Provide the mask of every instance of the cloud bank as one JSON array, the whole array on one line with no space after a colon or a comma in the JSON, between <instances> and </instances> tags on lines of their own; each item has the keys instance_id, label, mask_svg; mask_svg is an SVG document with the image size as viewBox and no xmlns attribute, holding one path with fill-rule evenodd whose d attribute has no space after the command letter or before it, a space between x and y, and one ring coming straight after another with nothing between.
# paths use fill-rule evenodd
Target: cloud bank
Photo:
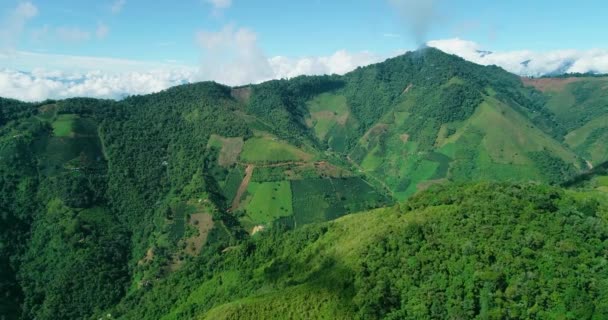
<instances>
[{"instance_id":1,"label":"cloud bank","mask_svg":"<svg viewBox=\"0 0 608 320\"><path fill-rule=\"evenodd\" d=\"M608 73L608 50L604 49L578 50L559 50L543 52L525 50L494 52L483 50L482 46L474 42L456 38L450 39L430 41L426 45L437 48L445 52L457 55L469 61L483 65L496 65L501 67L510 72L524 76L532 76L555 75L567 73Z\"/></svg>"},{"instance_id":2,"label":"cloud bank","mask_svg":"<svg viewBox=\"0 0 608 320\"><path fill-rule=\"evenodd\" d=\"M0 53L0 96L29 101L40 101L48 98L57 99L79 96L118 99L131 95L157 92L175 85L210 80L229 85L239 85L262 82L270 79L290 78L302 75L344 74L358 67L382 61L399 53L381 54L370 52L352 52L341 50L327 56L300 57L266 56L257 43L257 35L249 29L228 26L216 32L202 31L197 34L196 40L202 51L201 65L195 66L116 59L43 54L26 52ZM579 72L608 73L608 50L565 50L538 52L526 50L495 52L486 51L477 43L456 38L430 41L428 45L482 65L498 65L511 72L522 75L533 76ZM39 69L42 64L46 69Z\"/></svg>"},{"instance_id":3,"label":"cloud bank","mask_svg":"<svg viewBox=\"0 0 608 320\"><path fill-rule=\"evenodd\" d=\"M201 46L207 46L212 53L204 54L201 66L187 66L106 58L83 57L21 52L11 55L0 54L0 96L27 101L39 101L47 99L61 99L71 97L91 97L117 99L130 95L154 93L179 84L210 80L229 85L238 85L261 82L272 79L289 78L301 75L343 74L357 67L380 61L386 57L367 52L353 53L342 50L328 56L296 58L291 58L279 56L268 58L256 48L255 35L246 29L237 29L231 28L219 33L202 33L197 37ZM228 50L237 50L230 57L222 56ZM44 64L45 69L37 68ZM245 48L249 51L238 51ZM2 66L12 66L3 69Z\"/></svg>"}]
</instances>

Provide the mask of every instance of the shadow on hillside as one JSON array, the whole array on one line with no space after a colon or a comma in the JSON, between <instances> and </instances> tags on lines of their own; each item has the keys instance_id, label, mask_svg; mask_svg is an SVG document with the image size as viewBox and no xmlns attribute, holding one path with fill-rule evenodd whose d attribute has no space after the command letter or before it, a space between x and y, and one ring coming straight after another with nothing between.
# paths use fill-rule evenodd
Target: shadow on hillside
<instances>
[{"instance_id":1,"label":"shadow on hillside","mask_svg":"<svg viewBox=\"0 0 608 320\"><path fill-rule=\"evenodd\" d=\"M590 170L567 181L561 184L562 186L567 188L579 186L580 184L590 180L597 176L604 175L608 175L608 160Z\"/></svg>"}]
</instances>

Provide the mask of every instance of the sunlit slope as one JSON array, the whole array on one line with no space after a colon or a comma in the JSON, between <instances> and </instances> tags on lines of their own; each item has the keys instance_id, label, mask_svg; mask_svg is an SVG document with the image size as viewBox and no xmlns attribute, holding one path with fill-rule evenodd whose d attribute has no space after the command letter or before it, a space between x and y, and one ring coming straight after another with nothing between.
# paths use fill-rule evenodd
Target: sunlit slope
<instances>
[{"instance_id":1,"label":"sunlit slope","mask_svg":"<svg viewBox=\"0 0 608 320\"><path fill-rule=\"evenodd\" d=\"M562 124L568 131L564 142L588 162L589 166L596 165L608 160L608 111L608 77L571 76L556 78L545 78L530 80L526 80L527 83L536 87L548 96L547 107L555 116L556 120Z\"/></svg>"},{"instance_id":2,"label":"sunlit slope","mask_svg":"<svg viewBox=\"0 0 608 320\"><path fill-rule=\"evenodd\" d=\"M461 187L442 187L416 196L400 207L347 216L330 223L306 227L294 232L262 234L248 242L214 257L213 267L200 265L174 279L161 283L143 296L113 311L115 315L125 318L152 317L166 319L190 318L207 319L309 319L446 318L504 317L527 318L550 318L565 314L574 318L601 318L608 315L608 293L604 287L606 268L603 255L607 245L600 240L608 235L606 208L595 205L592 199L577 198L557 188L529 185L478 184ZM196 274L205 274L204 279L191 278ZM183 288L179 296L172 292L177 288Z\"/></svg>"}]
</instances>

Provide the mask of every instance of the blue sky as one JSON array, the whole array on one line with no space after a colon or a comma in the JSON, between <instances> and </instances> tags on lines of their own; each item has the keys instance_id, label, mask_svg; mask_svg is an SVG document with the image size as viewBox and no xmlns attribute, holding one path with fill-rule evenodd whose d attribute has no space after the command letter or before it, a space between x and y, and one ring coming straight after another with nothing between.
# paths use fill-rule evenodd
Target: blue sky
<instances>
[{"instance_id":1,"label":"blue sky","mask_svg":"<svg viewBox=\"0 0 608 320\"><path fill-rule=\"evenodd\" d=\"M507 1L467 0L313 0L307 1L255 0L0 0L0 69L12 70L11 76L4 75L9 89L0 87L0 94L22 97L18 92L42 77L46 80L59 77L57 73L76 72L84 78L95 70L104 74L164 70L163 79L169 79L153 89L185 82L204 80L215 80L230 84L248 83L300 74L343 73L359 65L375 62L418 47L422 41L481 64L497 64L512 72L538 74L549 71L571 61L584 59L574 70L598 71L608 69L608 62L603 60L608 43L604 34L608 27L608 4L598 0L584 0L577 2L562 0ZM481 49L497 52L491 59L480 60L474 52ZM521 70L519 64L526 56L538 62L528 70ZM100 90L114 97L116 89L128 95L133 89L122 87ZM15 80L15 72L20 72L19 77L29 76L31 81ZM84 89L76 92L86 95L99 96ZM38 98L56 92L41 90ZM29 74L37 69L37 77Z\"/></svg>"},{"instance_id":2,"label":"blue sky","mask_svg":"<svg viewBox=\"0 0 608 320\"><path fill-rule=\"evenodd\" d=\"M195 33L200 30L218 30L227 24L249 28L258 35L259 46L270 56L282 55L293 56L327 55L339 50L359 51L368 50L380 53L387 53L404 48L413 48L417 45L390 1L380 0L288 1L280 0L233 0L230 6L219 10L205 0L126 0L119 10L111 11L117 0L32 0L39 13L29 22L18 42L18 49L39 52L124 58L140 60L177 60L189 63L197 63L201 52L195 42ZM427 40L458 37L484 44L494 50L529 49L534 50L606 48L605 30L608 30L608 4L604 1L582 1L578 6L572 1L556 0L514 1L447 1L435 1L436 13ZM88 39L59 40L50 36L36 40L34 34L45 28L65 28L91 33ZM6 17L21 1L3 0L0 4L0 16ZM107 26L109 32L102 40L92 36L100 24Z\"/></svg>"}]
</instances>

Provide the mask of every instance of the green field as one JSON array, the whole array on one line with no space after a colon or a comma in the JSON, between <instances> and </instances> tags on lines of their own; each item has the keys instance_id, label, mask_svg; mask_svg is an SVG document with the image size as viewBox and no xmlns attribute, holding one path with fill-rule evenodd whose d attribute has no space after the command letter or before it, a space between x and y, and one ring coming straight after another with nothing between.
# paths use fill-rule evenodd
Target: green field
<instances>
[{"instance_id":1,"label":"green field","mask_svg":"<svg viewBox=\"0 0 608 320\"><path fill-rule=\"evenodd\" d=\"M306 179L304 180L296 180L291 182L292 186L294 214L293 218L295 226L299 226L310 223L326 221L326 216L329 212L333 202L335 205L335 193L333 187L328 179ZM340 210L334 210L329 214L341 215L345 213L345 208Z\"/></svg>"},{"instance_id":2,"label":"green field","mask_svg":"<svg viewBox=\"0 0 608 320\"><path fill-rule=\"evenodd\" d=\"M245 212L250 221L255 224L268 224L282 217L293 215L291 184L287 181L281 181L279 182L266 182L260 183L252 182L249 184L247 192L250 199L246 199Z\"/></svg>"},{"instance_id":3,"label":"green field","mask_svg":"<svg viewBox=\"0 0 608 320\"><path fill-rule=\"evenodd\" d=\"M74 126L75 120L79 119L78 115L68 114L63 114L58 116L52 124L54 136L59 137L67 137L73 135L74 131Z\"/></svg>"},{"instance_id":4,"label":"green field","mask_svg":"<svg viewBox=\"0 0 608 320\"><path fill-rule=\"evenodd\" d=\"M246 141L244 145L243 150L240 156L241 161L251 163L268 162L301 161L307 161L313 159L312 155L300 149L285 142L269 137L255 137Z\"/></svg>"},{"instance_id":5,"label":"green field","mask_svg":"<svg viewBox=\"0 0 608 320\"><path fill-rule=\"evenodd\" d=\"M293 203L294 213L293 222L297 227L306 224L331 220L335 219L345 214L379 207L387 204L391 202L388 198L381 194L366 182L360 178L356 177L331 179L320 179L316 178L312 179L296 180L292 181Z\"/></svg>"},{"instance_id":6,"label":"green field","mask_svg":"<svg viewBox=\"0 0 608 320\"><path fill-rule=\"evenodd\" d=\"M196 210L183 202L179 202L171 205L171 210L172 218L169 224L169 236L171 240L175 243L183 237L185 233L186 227L186 216L188 213L192 213Z\"/></svg>"},{"instance_id":7,"label":"green field","mask_svg":"<svg viewBox=\"0 0 608 320\"><path fill-rule=\"evenodd\" d=\"M312 126L317 136L320 140L324 140L331 129L336 125L344 126L351 114L347 105L346 97L339 95L325 93L316 97L307 104L312 120Z\"/></svg>"},{"instance_id":8,"label":"green field","mask_svg":"<svg viewBox=\"0 0 608 320\"><path fill-rule=\"evenodd\" d=\"M221 185L223 193L229 204L233 200L242 181L245 173L242 167L237 165L229 172L223 184Z\"/></svg>"}]
</instances>

